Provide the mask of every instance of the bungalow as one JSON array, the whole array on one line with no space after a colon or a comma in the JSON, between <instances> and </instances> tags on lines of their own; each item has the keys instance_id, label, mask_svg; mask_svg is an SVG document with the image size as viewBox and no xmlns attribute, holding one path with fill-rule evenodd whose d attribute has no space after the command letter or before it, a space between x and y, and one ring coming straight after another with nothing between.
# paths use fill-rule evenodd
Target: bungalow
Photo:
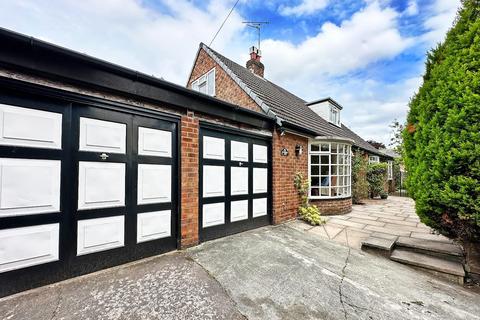
<instances>
[{"instance_id":1,"label":"bungalow","mask_svg":"<svg viewBox=\"0 0 480 320\"><path fill-rule=\"evenodd\" d=\"M275 119L276 126L272 133L273 157L273 202L272 213L274 223L279 223L296 217L300 199L293 185L293 178L296 172L302 172L310 181L309 199L311 203L317 205L323 214L341 214L349 212L352 206L351 189L351 163L352 151L362 150L371 161L379 162L392 159L388 155L373 147L341 122L342 106L330 97L314 101L308 102L298 97L287 90L264 78L265 67L261 61L261 51L254 47L250 48L250 59L246 63L246 67L241 66L205 45L201 42L187 84L189 88L231 103L236 104L253 111L271 116Z\"/></svg>"},{"instance_id":2,"label":"bungalow","mask_svg":"<svg viewBox=\"0 0 480 320\"><path fill-rule=\"evenodd\" d=\"M263 78L259 70L255 74L201 45L189 82L193 90L82 54L4 29L0 29L0 241L0 297L16 292L161 253L195 245L203 241L254 228L295 218L298 200L292 181L293 174L298 171L310 174L312 183L310 196L327 214L348 212L351 206L350 163L352 147L382 156L339 122L341 106L331 99L307 103ZM254 53L248 67L255 70L263 65ZM326 110L328 119L319 115Z\"/></svg>"}]
</instances>

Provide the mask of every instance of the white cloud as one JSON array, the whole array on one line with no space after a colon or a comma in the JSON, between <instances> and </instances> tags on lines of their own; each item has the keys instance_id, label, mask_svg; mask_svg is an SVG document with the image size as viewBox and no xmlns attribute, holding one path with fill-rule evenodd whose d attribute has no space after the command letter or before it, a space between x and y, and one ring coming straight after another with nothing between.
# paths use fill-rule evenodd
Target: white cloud
<instances>
[{"instance_id":1,"label":"white cloud","mask_svg":"<svg viewBox=\"0 0 480 320\"><path fill-rule=\"evenodd\" d=\"M413 43L413 39L404 37L399 32L397 28L397 19L399 15L396 11L390 8L382 8L375 1L355 14L348 20L343 21L340 26L328 22L322 25L319 33L313 37L309 38L297 45L287 41L277 40L266 40L261 43L265 62L269 67L266 71L267 75L274 79L286 80L292 77L292 71L304 78L310 78L318 74L333 75L341 75L367 66L371 63L382 59L391 58L402 52Z\"/></svg>"},{"instance_id":2,"label":"white cloud","mask_svg":"<svg viewBox=\"0 0 480 320\"><path fill-rule=\"evenodd\" d=\"M429 13L430 13L424 23L424 27L428 30L422 37L422 38L428 45L433 46L437 43L443 41L448 30L451 28L458 9L460 6L460 0L436 0L427 8Z\"/></svg>"},{"instance_id":3,"label":"white cloud","mask_svg":"<svg viewBox=\"0 0 480 320\"><path fill-rule=\"evenodd\" d=\"M407 7L405 11L405 13L409 16L413 16L418 14L419 10L417 2L417 0L409 0Z\"/></svg>"},{"instance_id":4,"label":"white cloud","mask_svg":"<svg viewBox=\"0 0 480 320\"><path fill-rule=\"evenodd\" d=\"M297 5L293 6L289 6L281 5L279 8L279 14L286 16L292 16L290 15L297 16L310 15L323 9L328 6L329 0L303 0Z\"/></svg>"},{"instance_id":5,"label":"white cloud","mask_svg":"<svg viewBox=\"0 0 480 320\"><path fill-rule=\"evenodd\" d=\"M89 0L77 1L73 0L29 1L0 1L0 26L50 41L63 46L171 81L181 84L185 83L200 41L209 42L230 9L234 1L211 0L204 10L196 7L190 0L165 0L161 3L166 9L164 13L145 6L141 0ZM214 47L226 54L240 50L240 46L246 51L242 42L243 19L235 10L232 14L214 43Z\"/></svg>"}]
</instances>

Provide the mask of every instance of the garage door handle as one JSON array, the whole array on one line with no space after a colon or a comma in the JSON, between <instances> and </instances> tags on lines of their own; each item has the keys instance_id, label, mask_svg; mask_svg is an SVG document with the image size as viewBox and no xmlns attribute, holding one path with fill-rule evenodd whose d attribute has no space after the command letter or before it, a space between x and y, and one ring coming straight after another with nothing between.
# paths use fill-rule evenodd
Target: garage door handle
<instances>
[{"instance_id":1,"label":"garage door handle","mask_svg":"<svg viewBox=\"0 0 480 320\"><path fill-rule=\"evenodd\" d=\"M100 153L100 158L103 160L105 160L109 157L106 153L102 153L101 155Z\"/></svg>"}]
</instances>

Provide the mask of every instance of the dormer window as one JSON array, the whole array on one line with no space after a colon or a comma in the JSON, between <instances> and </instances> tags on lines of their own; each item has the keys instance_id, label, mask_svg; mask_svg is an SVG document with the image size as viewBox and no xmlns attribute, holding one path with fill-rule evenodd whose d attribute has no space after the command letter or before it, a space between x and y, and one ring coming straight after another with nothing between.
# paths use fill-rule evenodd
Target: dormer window
<instances>
[{"instance_id":1,"label":"dormer window","mask_svg":"<svg viewBox=\"0 0 480 320\"><path fill-rule=\"evenodd\" d=\"M340 126L340 110L337 108L333 106L331 106L330 109L330 121L331 123L337 125L335 126Z\"/></svg>"},{"instance_id":2,"label":"dormer window","mask_svg":"<svg viewBox=\"0 0 480 320\"><path fill-rule=\"evenodd\" d=\"M379 156L369 156L369 164L378 163L380 162L380 160Z\"/></svg>"},{"instance_id":3,"label":"dormer window","mask_svg":"<svg viewBox=\"0 0 480 320\"><path fill-rule=\"evenodd\" d=\"M192 82L191 87L194 90L211 96L215 96L215 68L213 68L205 74L200 77L196 80Z\"/></svg>"}]
</instances>

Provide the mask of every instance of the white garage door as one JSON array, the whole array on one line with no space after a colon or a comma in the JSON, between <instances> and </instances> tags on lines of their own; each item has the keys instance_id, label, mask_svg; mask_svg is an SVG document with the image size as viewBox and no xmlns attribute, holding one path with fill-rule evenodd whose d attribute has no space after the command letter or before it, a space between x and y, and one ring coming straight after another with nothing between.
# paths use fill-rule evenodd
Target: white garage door
<instances>
[{"instance_id":1,"label":"white garage door","mask_svg":"<svg viewBox=\"0 0 480 320\"><path fill-rule=\"evenodd\" d=\"M0 103L0 283L0 296L45 283L55 281L133 260L175 249L177 244L177 180L172 178L177 171L177 145L176 140L177 122L156 117L142 116L79 105L34 101L22 101L22 103Z\"/></svg>"},{"instance_id":2,"label":"white garage door","mask_svg":"<svg viewBox=\"0 0 480 320\"><path fill-rule=\"evenodd\" d=\"M239 132L220 131L207 127L203 127L200 134L201 146L200 177L201 181L200 186L200 240L204 241L266 225L270 223L270 195L269 171L270 145L268 140Z\"/></svg>"}]
</instances>

